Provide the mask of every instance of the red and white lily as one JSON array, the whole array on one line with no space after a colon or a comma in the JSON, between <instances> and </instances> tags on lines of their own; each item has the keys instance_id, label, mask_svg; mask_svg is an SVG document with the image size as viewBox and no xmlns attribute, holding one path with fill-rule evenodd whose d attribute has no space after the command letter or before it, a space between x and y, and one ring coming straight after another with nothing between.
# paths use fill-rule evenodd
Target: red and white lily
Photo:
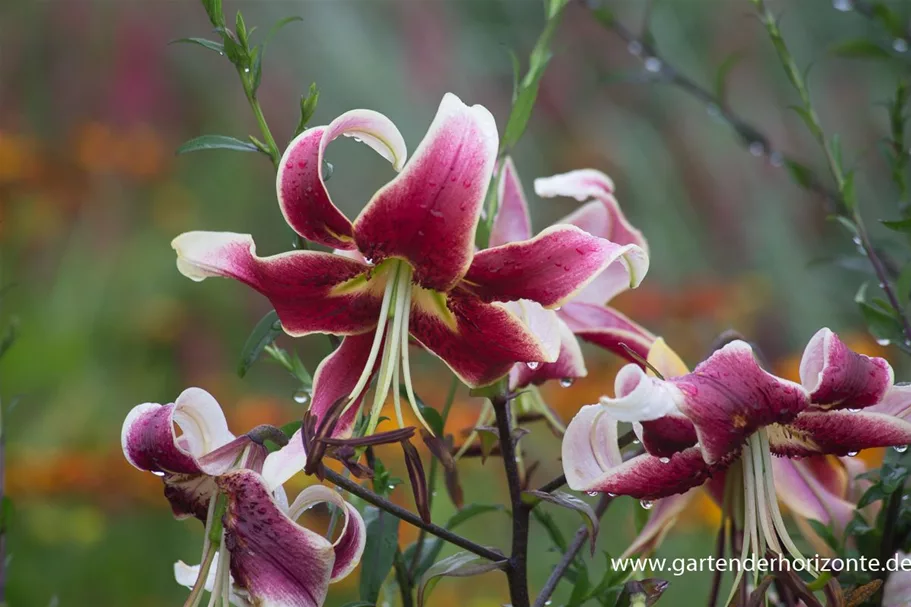
<instances>
[{"instance_id":1,"label":"red and white lily","mask_svg":"<svg viewBox=\"0 0 911 607\"><path fill-rule=\"evenodd\" d=\"M853 353L829 329L821 329L807 345L800 366L801 384L784 380L762 370L747 343L737 340L718 350L689 374L665 379L647 375L638 365L627 365L616 375L615 398L602 397L600 404L583 407L567 428L562 451L564 469L570 488L591 492L605 492L636 497L651 505L651 501L686 492L739 461L742 468L745 511L743 557L752 548L763 555L766 547L803 558L788 534L777 505L771 455L795 458L824 454L850 455L869 447L902 446L911 443L911 423L890 414L868 410L908 395L902 387L893 387L893 371L885 360ZM646 453L623 462L616 441L616 421L635 422Z\"/></svg>"},{"instance_id":2,"label":"red and white lily","mask_svg":"<svg viewBox=\"0 0 911 607\"><path fill-rule=\"evenodd\" d=\"M198 606L204 588L225 604L268 607L319 607L324 603L329 585L349 574L359 562L366 540L366 527L358 511L329 488L316 484L303 490L289 507L282 484L303 468L306 458L300 433L295 434L287 445L270 454L249 435L234 437L228 429L221 407L211 395L198 388L189 388L170 404L145 403L137 406L127 415L121 435L124 455L133 466L163 477L165 493L177 518L196 516L207 525L201 566L190 567L179 561L175 566L176 581L193 589L187 605ZM344 512L344 527L334 543L294 522L304 510L322 502L331 503ZM208 540L219 513L218 503L224 503L220 540L216 545Z\"/></svg>"},{"instance_id":3,"label":"red and white lily","mask_svg":"<svg viewBox=\"0 0 911 607\"><path fill-rule=\"evenodd\" d=\"M546 198L561 196L574 198L586 204L551 226L571 225L619 245L622 262L609 266L587 286L579 291L557 311L559 334L561 347L558 359L554 362L535 365L515 365L510 373L510 388L514 389L555 379L570 380L585 376L587 372L577 336L626 358L630 357L624 345L642 357L646 357L655 338L650 332L607 304L617 295L640 284L648 269L649 263L647 242L640 231L630 225L613 194L614 185L610 178L595 169L585 169L534 180L535 193ZM523 187L511 158L506 158L499 183L499 208L492 227L490 241L491 247L531 238L531 219Z\"/></svg>"},{"instance_id":4,"label":"red and white lily","mask_svg":"<svg viewBox=\"0 0 911 607\"><path fill-rule=\"evenodd\" d=\"M295 337L320 332L344 336L343 344L323 362L316 375L311 411L320 418L341 396L349 399L348 411L335 432L348 433L377 364L379 371L368 431L375 429L383 402L396 378L403 378L409 403L421 419L412 388L408 351L409 336L443 360L469 387L485 386L504 376L516 362L537 363L555 361L558 345L543 342L504 302L530 300L546 308L558 308L620 258L624 248L570 225L553 227L528 240L506 244L475 253L473 241L498 149L497 129L492 115L481 105L469 106L447 93L423 141L407 165L404 140L389 118L366 109L347 112L328 125L309 129L293 140L283 155L277 177L278 201L288 224L304 238L334 248L337 252L296 251L258 258L250 235L208 232L188 232L173 240L180 271L195 281L216 275L237 279L268 297L278 314L284 330ZM389 160L400 174L377 192L352 223L334 205L324 185L323 158L327 145L342 134L360 140ZM398 390L393 390L398 420L402 426Z\"/></svg>"}]
</instances>

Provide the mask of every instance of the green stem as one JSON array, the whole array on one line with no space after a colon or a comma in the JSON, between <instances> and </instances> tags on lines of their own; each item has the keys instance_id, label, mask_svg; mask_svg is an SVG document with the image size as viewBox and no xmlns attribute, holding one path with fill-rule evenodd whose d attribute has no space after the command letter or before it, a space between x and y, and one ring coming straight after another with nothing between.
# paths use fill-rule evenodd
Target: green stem
<instances>
[{"instance_id":1,"label":"green stem","mask_svg":"<svg viewBox=\"0 0 911 607\"><path fill-rule=\"evenodd\" d=\"M413 582L410 575L401 550L397 548L394 558L394 567L396 579L399 586L400 594L402 603L402 607L413 607Z\"/></svg>"},{"instance_id":2,"label":"green stem","mask_svg":"<svg viewBox=\"0 0 911 607\"><path fill-rule=\"evenodd\" d=\"M260 104L255 94L252 89L252 84L248 75L238 70L246 96L256 119L269 151L269 155L276 170L278 169L281 156L279 149L269 128Z\"/></svg>"}]
</instances>

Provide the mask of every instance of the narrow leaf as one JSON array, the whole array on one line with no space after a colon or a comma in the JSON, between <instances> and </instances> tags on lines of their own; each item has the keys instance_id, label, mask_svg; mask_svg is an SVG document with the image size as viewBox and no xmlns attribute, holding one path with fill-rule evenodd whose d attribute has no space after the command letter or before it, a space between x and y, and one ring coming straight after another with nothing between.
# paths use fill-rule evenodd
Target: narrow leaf
<instances>
[{"instance_id":1,"label":"narrow leaf","mask_svg":"<svg viewBox=\"0 0 911 607\"><path fill-rule=\"evenodd\" d=\"M183 38L172 41L168 44L185 43L195 44L216 52L224 56L224 46L222 43L202 38L192 37L188 38Z\"/></svg>"},{"instance_id":2,"label":"narrow leaf","mask_svg":"<svg viewBox=\"0 0 911 607\"><path fill-rule=\"evenodd\" d=\"M307 96L301 96L300 109L301 111L299 121L295 131L295 137L305 130L315 111L319 100L319 90L315 83L311 83ZM329 180L330 171L324 175L324 179Z\"/></svg>"},{"instance_id":3,"label":"narrow leaf","mask_svg":"<svg viewBox=\"0 0 911 607\"><path fill-rule=\"evenodd\" d=\"M9 324L0 338L0 357L1 359L13 345L18 337L18 329L19 325L18 318L12 317Z\"/></svg>"},{"instance_id":4,"label":"narrow leaf","mask_svg":"<svg viewBox=\"0 0 911 607\"><path fill-rule=\"evenodd\" d=\"M421 578L418 590L418 607L423 607L428 596L441 577L468 577L483 574L491 571L505 569L507 562L506 560L495 562L488 561L470 553L460 552L440 561L429 568Z\"/></svg>"},{"instance_id":5,"label":"narrow leaf","mask_svg":"<svg viewBox=\"0 0 911 607\"><path fill-rule=\"evenodd\" d=\"M886 60L891 59L891 55L885 50L871 41L866 39L854 39L839 44L832 48L830 52L836 56L852 58Z\"/></svg>"},{"instance_id":6,"label":"narrow leaf","mask_svg":"<svg viewBox=\"0 0 911 607\"><path fill-rule=\"evenodd\" d=\"M599 529L599 520L592 508L584 501L577 497L565 492L557 491L550 493L535 490L523 492L523 500L527 499L545 501L566 508L573 510L581 515L585 524L588 528L592 555L594 555L596 540Z\"/></svg>"},{"instance_id":7,"label":"narrow leaf","mask_svg":"<svg viewBox=\"0 0 911 607\"><path fill-rule=\"evenodd\" d=\"M732 70L741 60L746 55L741 52L737 52L731 54L723 61L719 67L715 77L715 84L714 88L715 96L718 101L723 103L726 98L726 92L727 78Z\"/></svg>"},{"instance_id":8,"label":"narrow leaf","mask_svg":"<svg viewBox=\"0 0 911 607\"><path fill-rule=\"evenodd\" d=\"M247 339L243 347L237 371L240 377L244 377L247 372L252 365L258 358L265 348L273 342L278 335L282 333L281 324L275 311L271 310L259 321Z\"/></svg>"},{"instance_id":9,"label":"narrow leaf","mask_svg":"<svg viewBox=\"0 0 911 607\"><path fill-rule=\"evenodd\" d=\"M232 137L220 135L204 135L186 142L177 149L176 153L178 155L201 150L222 149L250 152L257 152L261 151L255 145Z\"/></svg>"},{"instance_id":10,"label":"narrow leaf","mask_svg":"<svg viewBox=\"0 0 911 607\"><path fill-rule=\"evenodd\" d=\"M373 506L367 506L362 514L366 524L366 544L362 559L360 586L360 599L371 604L376 604L383 583L392 568L398 544L398 535L399 519Z\"/></svg>"}]
</instances>

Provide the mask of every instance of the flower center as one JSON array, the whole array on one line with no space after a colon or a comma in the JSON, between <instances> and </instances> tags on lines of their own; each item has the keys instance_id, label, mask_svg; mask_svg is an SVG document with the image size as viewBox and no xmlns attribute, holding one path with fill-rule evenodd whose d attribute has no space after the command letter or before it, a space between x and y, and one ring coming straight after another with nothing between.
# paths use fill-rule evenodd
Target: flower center
<instances>
[{"instance_id":1,"label":"flower center","mask_svg":"<svg viewBox=\"0 0 911 607\"><path fill-rule=\"evenodd\" d=\"M404 426L401 405L400 385L403 379L407 399L416 417L429 432L433 433L420 411L412 384L409 355L409 324L413 285L412 281L413 271L410 265L402 261L393 261L389 271L374 339L365 368L351 393L347 407L351 407L366 388L382 347L382 356L367 428L365 434L372 434L378 424L383 405L392 387L397 422L400 428Z\"/></svg>"},{"instance_id":2,"label":"flower center","mask_svg":"<svg viewBox=\"0 0 911 607\"><path fill-rule=\"evenodd\" d=\"M806 568L814 577L818 575L797 547L788 532L779 508L774 482L769 441L766 428L762 428L751 436L742 451L741 460L743 472L744 504L743 538L740 558L743 563L751 552L759 558L765 558L767 548L778 554L788 553L793 559L804 562ZM738 571L732 590L732 597L737 588L743 568Z\"/></svg>"}]
</instances>

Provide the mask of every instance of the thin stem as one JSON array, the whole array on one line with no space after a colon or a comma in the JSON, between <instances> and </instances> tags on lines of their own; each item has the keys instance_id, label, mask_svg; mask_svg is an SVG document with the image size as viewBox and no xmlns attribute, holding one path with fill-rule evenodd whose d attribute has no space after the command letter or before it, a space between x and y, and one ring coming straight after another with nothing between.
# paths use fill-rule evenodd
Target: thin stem
<instances>
[{"instance_id":1,"label":"thin stem","mask_svg":"<svg viewBox=\"0 0 911 607\"><path fill-rule=\"evenodd\" d=\"M566 484L566 479L565 475L561 475L545 484L541 486L538 490L542 492L550 493L562 487Z\"/></svg>"},{"instance_id":2,"label":"thin stem","mask_svg":"<svg viewBox=\"0 0 911 607\"><path fill-rule=\"evenodd\" d=\"M425 522L417 515L393 503L370 490L324 466L321 473L326 480L388 513L406 522L431 534L481 557L496 562L504 560L504 556L501 552L482 546L437 525Z\"/></svg>"},{"instance_id":3,"label":"thin stem","mask_svg":"<svg viewBox=\"0 0 911 607\"><path fill-rule=\"evenodd\" d=\"M895 533L895 526L899 512L900 512L901 502L904 492L903 488L900 488L892 493L887 502L884 521L882 539L880 549L880 562L886 562L894 555L895 551L894 537ZM889 573L881 571L877 577L884 580Z\"/></svg>"},{"instance_id":4,"label":"thin stem","mask_svg":"<svg viewBox=\"0 0 911 607\"><path fill-rule=\"evenodd\" d=\"M239 68L238 71L247 98L256 119L269 151L269 155L276 170L278 169L281 157L281 153L269 128L260 104L253 89L252 77Z\"/></svg>"},{"instance_id":5,"label":"thin stem","mask_svg":"<svg viewBox=\"0 0 911 607\"><path fill-rule=\"evenodd\" d=\"M802 114L810 131L822 149L833 179L837 187L839 205L837 209L841 215L853 220L859 242L871 264L881 287L901 326L906 346L911 343L911 325L899 300L896 296L883 263L871 242L857 205L853 197L852 187L848 184L832 141L826 138L819 119L810 98L809 91L804 78L790 53L779 29L775 18L766 6L764 0L751 0L757 9L791 83L801 99L802 105Z\"/></svg>"},{"instance_id":6,"label":"thin stem","mask_svg":"<svg viewBox=\"0 0 911 607\"><path fill-rule=\"evenodd\" d=\"M715 558L721 560L724 556L726 528L727 516L722 508L722 517L716 538L715 549ZM715 607L720 590L723 567L716 567L712 576L712 583L707 603L707 607Z\"/></svg>"},{"instance_id":7,"label":"thin stem","mask_svg":"<svg viewBox=\"0 0 911 607\"><path fill-rule=\"evenodd\" d=\"M587 540L589 533L587 525L582 525L577 531L561 560L555 568L536 599L533 607L542 607L547 604L558 584ZM602 494L594 510L596 517L600 519L611 503L615 499L607 494Z\"/></svg>"},{"instance_id":8,"label":"thin stem","mask_svg":"<svg viewBox=\"0 0 911 607\"><path fill-rule=\"evenodd\" d=\"M509 404L509 400L504 393L490 398L495 413L501 453L511 500L513 525L512 534L512 550L506 571L512 607L530 607L527 576L527 561L530 509L521 498L522 489L516 453L516 440L513 436Z\"/></svg>"},{"instance_id":9,"label":"thin stem","mask_svg":"<svg viewBox=\"0 0 911 607\"><path fill-rule=\"evenodd\" d=\"M426 536L426 532L423 528L419 533L416 543L412 559L408 569L409 577L414 582L415 573L423 550L423 544ZM444 429L450 411L453 404L457 389L460 382L457 376L453 376L449 391L441 413L441 417ZM432 507L433 499L435 492L436 479L439 463L435 457L432 456L428 478L428 510ZM440 439L445 439L441 435Z\"/></svg>"}]
</instances>

